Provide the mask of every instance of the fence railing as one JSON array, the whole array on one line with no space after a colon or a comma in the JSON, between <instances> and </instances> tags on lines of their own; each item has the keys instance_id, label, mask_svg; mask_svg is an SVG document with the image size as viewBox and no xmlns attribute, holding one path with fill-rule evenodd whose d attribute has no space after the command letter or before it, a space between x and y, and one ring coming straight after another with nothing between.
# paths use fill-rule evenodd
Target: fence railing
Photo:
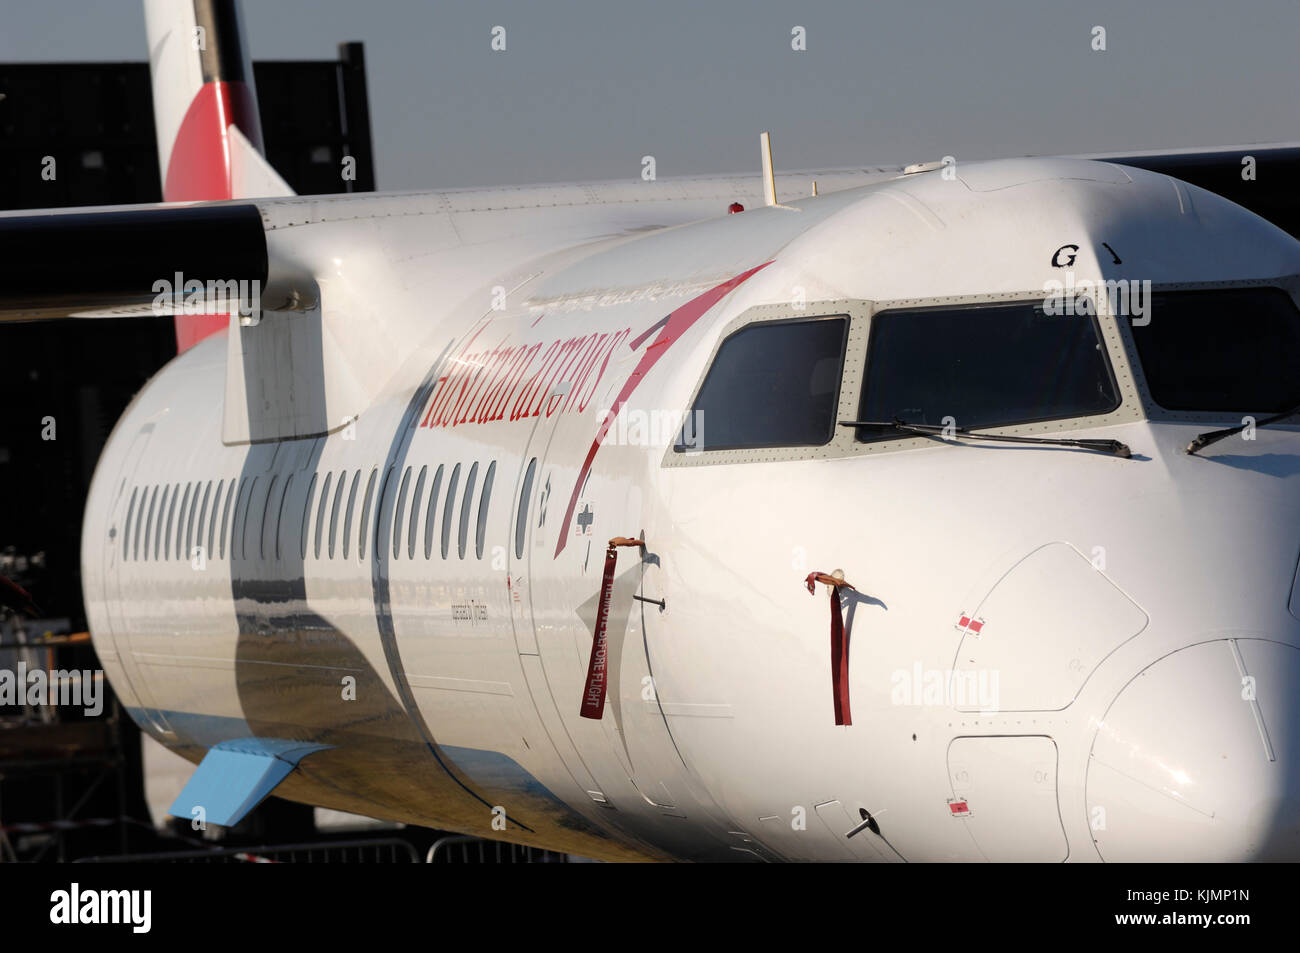
<instances>
[{"instance_id":1,"label":"fence railing","mask_svg":"<svg viewBox=\"0 0 1300 953\"><path fill-rule=\"evenodd\" d=\"M82 858L74 862L87 863L419 863L418 853L412 845L401 839L376 839L329 841L259 847L221 848L105 856Z\"/></svg>"},{"instance_id":2,"label":"fence railing","mask_svg":"<svg viewBox=\"0 0 1300 953\"><path fill-rule=\"evenodd\" d=\"M426 863L569 863L568 854L543 849L462 835L453 835L440 838L431 846L426 856Z\"/></svg>"}]
</instances>

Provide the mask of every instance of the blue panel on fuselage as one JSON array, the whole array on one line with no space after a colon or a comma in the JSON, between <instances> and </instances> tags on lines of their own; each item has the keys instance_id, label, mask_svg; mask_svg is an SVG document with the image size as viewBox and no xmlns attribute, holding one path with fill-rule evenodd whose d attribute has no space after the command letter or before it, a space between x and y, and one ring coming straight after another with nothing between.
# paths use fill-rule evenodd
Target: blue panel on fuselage
<instances>
[{"instance_id":1,"label":"blue panel on fuselage","mask_svg":"<svg viewBox=\"0 0 1300 953\"><path fill-rule=\"evenodd\" d=\"M278 739L243 738L221 743L211 748L167 813L184 819L200 816L208 823L229 827L238 823L292 771L301 758L327 746ZM202 809L202 815L195 815L195 809Z\"/></svg>"}]
</instances>

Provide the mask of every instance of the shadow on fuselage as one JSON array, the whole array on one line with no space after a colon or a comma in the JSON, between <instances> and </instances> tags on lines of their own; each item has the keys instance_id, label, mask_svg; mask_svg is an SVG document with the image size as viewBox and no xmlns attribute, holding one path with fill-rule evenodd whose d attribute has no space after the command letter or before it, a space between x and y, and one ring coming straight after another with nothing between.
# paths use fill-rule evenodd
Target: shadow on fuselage
<instances>
[{"instance_id":1,"label":"shadow on fuselage","mask_svg":"<svg viewBox=\"0 0 1300 953\"><path fill-rule=\"evenodd\" d=\"M277 553L263 553L262 533L231 547L231 584L238 629L235 674L241 712L254 735L329 746L303 759L276 791L284 797L334 809L600 857L639 859L646 855L619 844L570 809L516 763L502 754L455 749L455 758L435 742L406 681L395 634L388 585L389 523L394 489L386 475L402 473L415 416L425 403L441 359L414 393L380 470L373 523L367 527L366 563L351 561L369 584L364 612L372 612L387 669L383 675L346 631L311 608L307 597L305 560L297 540ZM309 453L294 466L276 442L251 446L239 482L253 487L239 526L261 527L267 506L277 513L291 470L299 483L317 471L327 438L314 438ZM458 761L471 766L477 774L472 778Z\"/></svg>"}]
</instances>

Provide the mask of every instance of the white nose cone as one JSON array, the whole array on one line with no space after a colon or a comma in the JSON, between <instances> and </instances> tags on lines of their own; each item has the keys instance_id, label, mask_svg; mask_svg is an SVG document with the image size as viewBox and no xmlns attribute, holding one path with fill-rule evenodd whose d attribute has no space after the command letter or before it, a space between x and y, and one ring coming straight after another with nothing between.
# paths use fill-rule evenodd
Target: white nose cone
<instances>
[{"instance_id":1,"label":"white nose cone","mask_svg":"<svg viewBox=\"0 0 1300 953\"><path fill-rule=\"evenodd\" d=\"M1294 728L1300 716L1300 650L1281 643L1256 639L1208 641L1182 649L1152 664L1127 685L1112 704L1096 736L1087 775L1086 796L1093 837L1101 857L1110 862L1300 860L1300 734Z\"/></svg>"}]
</instances>

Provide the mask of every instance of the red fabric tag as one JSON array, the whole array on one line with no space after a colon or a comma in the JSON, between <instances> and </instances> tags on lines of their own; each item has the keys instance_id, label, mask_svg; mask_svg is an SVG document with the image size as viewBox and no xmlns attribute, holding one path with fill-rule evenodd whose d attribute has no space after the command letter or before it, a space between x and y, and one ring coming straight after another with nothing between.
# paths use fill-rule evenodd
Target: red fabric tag
<instances>
[{"instance_id":1,"label":"red fabric tag","mask_svg":"<svg viewBox=\"0 0 1300 953\"><path fill-rule=\"evenodd\" d=\"M830 587L830 618L832 697L836 725L851 725L848 638L844 629L841 604L838 594L838 588L855 589L846 582L841 581ZM819 572L812 572L805 578L805 584L810 594L814 594L818 577L827 575Z\"/></svg>"},{"instance_id":2,"label":"red fabric tag","mask_svg":"<svg viewBox=\"0 0 1300 953\"><path fill-rule=\"evenodd\" d=\"M602 718L607 692L608 661L607 657L608 649L606 634L608 618L617 558L617 548L611 544L607 549L589 666L585 682L580 717L598 720Z\"/></svg>"},{"instance_id":3,"label":"red fabric tag","mask_svg":"<svg viewBox=\"0 0 1300 953\"><path fill-rule=\"evenodd\" d=\"M848 643L844 630L841 605L837 589L832 588L830 592L831 614L830 629L831 651L832 691L836 725L851 725L849 686Z\"/></svg>"}]
</instances>

